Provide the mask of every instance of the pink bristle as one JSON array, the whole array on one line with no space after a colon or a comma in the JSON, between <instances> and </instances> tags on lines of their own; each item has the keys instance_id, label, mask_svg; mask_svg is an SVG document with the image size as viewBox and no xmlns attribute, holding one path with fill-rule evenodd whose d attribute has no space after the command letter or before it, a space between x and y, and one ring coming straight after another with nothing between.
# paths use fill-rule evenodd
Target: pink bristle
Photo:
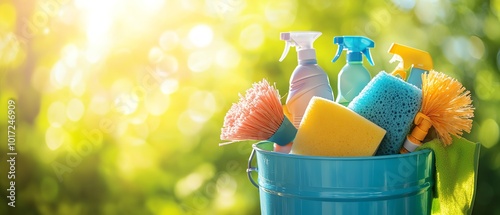
<instances>
[{"instance_id":1,"label":"pink bristle","mask_svg":"<svg viewBox=\"0 0 500 215\"><path fill-rule=\"evenodd\" d=\"M251 88L246 91L245 96L239 95L239 99L238 103L234 103L225 116L222 131L220 136L222 140L238 141L251 140L265 140L270 138L278 129L283 121L284 115L280 99L279 91L275 87L271 86L267 80L263 79L262 81L253 84Z\"/></svg>"}]
</instances>

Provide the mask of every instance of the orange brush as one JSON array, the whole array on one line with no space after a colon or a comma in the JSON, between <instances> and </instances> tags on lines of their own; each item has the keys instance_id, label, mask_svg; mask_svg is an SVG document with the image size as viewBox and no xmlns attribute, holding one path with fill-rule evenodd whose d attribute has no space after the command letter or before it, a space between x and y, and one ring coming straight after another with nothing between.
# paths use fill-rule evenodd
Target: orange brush
<instances>
[{"instance_id":1,"label":"orange brush","mask_svg":"<svg viewBox=\"0 0 500 215\"><path fill-rule=\"evenodd\" d=\"M414 122L416 126L408 136L399 153L406 153L414 151L422 142L426 136L430 127L434 127L442 143L449 146L452 142L451 134L457 137L462 135L463 131L470 132L472 125L472 119L474 115L474 109L469 91L464 88L461 83L443 73L432 70L427 74L422 74L422 107L420 112L415 117Z\"/></svg>"},{"instance_id":2,"label":"orange brush","mask_svg":"<svg viewBox=\"0 0 500 215\"><path fill-rule=\"evenodd\" d=\"M223 140L229 140L230 142L218 144L221 146L239 141L252 140L267 140L276 143L282 147L291 142L294 138L297 130L284 114L280 100L279 92L275 87L271 86L267 80L263 79L262 81L253 84L251 88L246 91L245 96L240 95L239 103L234 103L230 109L226 114L220 138Z\"/></svg>"}]
</instances>

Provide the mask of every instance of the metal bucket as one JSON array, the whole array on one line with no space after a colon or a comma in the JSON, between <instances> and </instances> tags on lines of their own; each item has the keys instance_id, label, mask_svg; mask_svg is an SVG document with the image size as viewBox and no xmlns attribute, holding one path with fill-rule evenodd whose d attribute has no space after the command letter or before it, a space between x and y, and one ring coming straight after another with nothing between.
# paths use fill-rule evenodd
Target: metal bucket
<instances>
[{"instance_id":1,"label":"metal bucket","mask_svg":"<svg viewBox=\"0 0 500 215\"><path fill-rule=\"evenodd\" d=\"M434 157L432 151L424 150L412 153L386 156L356 157L329 157L305 156L273 152L273 142L261 142L254 145L249 160L247 172L250 181L259 188L261 209L262 214L369 214L430 214L431 210L434 181ZM252 176L252 172L258 172L258 182L255 182ZM257 168L251 165L256 154L257 160Z\"/></svg>"}]
</instances>

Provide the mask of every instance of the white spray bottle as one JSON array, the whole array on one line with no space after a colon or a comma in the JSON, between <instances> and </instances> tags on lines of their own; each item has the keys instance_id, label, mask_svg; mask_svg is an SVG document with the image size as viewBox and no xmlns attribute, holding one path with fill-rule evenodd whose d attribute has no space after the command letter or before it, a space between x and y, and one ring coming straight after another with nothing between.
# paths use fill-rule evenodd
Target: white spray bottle
<instances>
[{"instance_id":1,"label":"white spray bottle","mask_svg":"<svg viewBox=\"0 0 500 215\"><path fill-rule=\"evenodd\" d=\"M286 44L284 51L279 61L281 62L286 56L291 46L295 46L297 52L298 64L291 76L290 81L290 86L286 104L286 108L291 117L291 120L294 126L298 128L308 104L313 96L318 96L333 101L334 99L333 93L327 75L322 68L318 66L316 58L316 52L313 47L313 43L321 34L321 32L305 31L301 32L287 32L281 33L281 40L285 40Z\"/></svg>"}]
</instances>

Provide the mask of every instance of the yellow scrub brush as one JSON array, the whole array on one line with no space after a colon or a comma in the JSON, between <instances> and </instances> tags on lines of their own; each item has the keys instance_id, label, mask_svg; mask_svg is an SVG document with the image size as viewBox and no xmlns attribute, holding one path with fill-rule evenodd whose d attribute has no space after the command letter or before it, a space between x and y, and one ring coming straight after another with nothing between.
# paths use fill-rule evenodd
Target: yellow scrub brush
<instances>
[{"instance_id":1,"label":"yellow scrub brush","mask_svg":"<svg viewBox=\"0 0 500 215\"><path fill-rule=\"evenodd\" d=\"M445 146L452 144L452 139L451 135L459 137L463 134L463 131L470 132L472 125L472 119L474 115L474 109L469 91L464 88L460 82L453 78L443 73L432 70L427 74L422 74L422 108L416 115L414 120L415 126L411 133L407 137L407 139L400 151L402 154L414 151L417 147L421 145L430 128L434 127L438 137Z\"/></svg>"}]
</instances>

